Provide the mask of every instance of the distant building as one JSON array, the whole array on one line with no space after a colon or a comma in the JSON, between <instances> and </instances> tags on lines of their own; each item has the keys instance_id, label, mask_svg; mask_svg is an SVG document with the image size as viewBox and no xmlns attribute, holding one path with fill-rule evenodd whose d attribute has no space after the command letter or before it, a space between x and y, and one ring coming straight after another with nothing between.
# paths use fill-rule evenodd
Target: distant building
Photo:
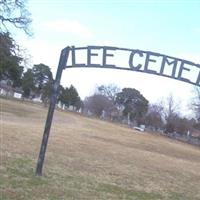
<instances>
[{"instance_id":1,"label":"distant building","mask_svg":"<svg viewBox=\"0 0 200 200\"><path fill-rule=\"evenodd\" d=\"M19 88L13 88L12 85L12 81L8 80L3 80L1 81L0 82L0 95L3 96L12 97L20 99L22 98L22 94L23 94L22 90Z\"/></svg>"}]
</instances>

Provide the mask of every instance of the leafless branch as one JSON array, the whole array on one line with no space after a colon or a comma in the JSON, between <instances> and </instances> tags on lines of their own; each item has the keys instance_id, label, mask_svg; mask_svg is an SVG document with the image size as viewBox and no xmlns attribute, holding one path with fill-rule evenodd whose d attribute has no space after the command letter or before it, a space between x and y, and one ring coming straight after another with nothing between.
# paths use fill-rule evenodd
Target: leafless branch
<instances>
[{"instance_id":1,"label":"leafless branch","mask_svg":"<svg viewBox=\"0 0 200 200\"><path fill-rule=\"evenodd\" d=\"M32 35L29 26L31 24L32 20L31 20L29 11L26 8L26 1L20 0L0 0L0 29L8 31L7 29L7 25L10 24L11 24L17 28L21 29L28 35Z\"/></svg>"}]
</instances>

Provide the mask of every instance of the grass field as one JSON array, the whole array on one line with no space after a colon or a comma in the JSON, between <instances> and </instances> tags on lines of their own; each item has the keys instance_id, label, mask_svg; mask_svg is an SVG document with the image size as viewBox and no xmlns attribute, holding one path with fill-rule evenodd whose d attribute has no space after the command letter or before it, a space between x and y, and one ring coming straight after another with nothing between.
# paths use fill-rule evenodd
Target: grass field
<instances>
[{"instance_id":1,"label":"grass field","mask_svg":"<svg viewBox=\"0 0 200 200\"><path fill-rule=\"evenodd\" d=\"M78 200L121 200L125 199L130 200L200 200L200 149L196 147L159 136L146 133L142 134L133 130L117 125L102 121L81 116L70 112L56 111L54 117L44 168L44 175L41 177L35 177L35 169L45 122L46 118L47 109L42 106L29 103L0 99L0 109L1 113L0 124L0 199L5 200Z\"/></svg>"}]
</instances>

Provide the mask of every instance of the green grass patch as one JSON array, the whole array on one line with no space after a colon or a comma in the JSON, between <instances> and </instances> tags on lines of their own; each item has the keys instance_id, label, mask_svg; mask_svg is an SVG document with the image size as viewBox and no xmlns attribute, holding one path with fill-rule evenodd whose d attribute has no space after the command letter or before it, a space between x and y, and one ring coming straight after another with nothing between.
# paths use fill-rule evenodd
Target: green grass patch
<instances>
[{"instance_id":1,"label":"green grass patch","mask_svg":"<svg viewBox=\"0 0 200 200\"><path fill-rule=\"evenodd\" d=\"M158 194L135 191L128 190L114 185L102 183L97 182L93 177L89 177L77 175L67 175L66 173L60 174L49 171L46 173L49 174L41 177L35 176L34 166L34 162L28 158L22 158L13 159L8 161L6 165L6 173L0 175L1 195L2 200L12 199L19 200L50 199L54 200L61 199L100 199L104 200L109 199L119 199L135 200L139 199L144 200L149 200L162 199L162 196Z\"/></svg>"},{"instance_id":2,"label":"green grass patch","mask_svg":"<svg viewBox=\"0 0 200 200\"><path fill-rule=\"evenodd\" d=\"M120 187L115 185L107 184L99 184L97 188L97 191L101 193L110 194L112 196L116 196L116 199L120 199L135 200L150 200L163 199L163 197L159 194L153 193L149 193L142 191L137 191L129 190L125 188Z\"/></svg>"}]
</instances>

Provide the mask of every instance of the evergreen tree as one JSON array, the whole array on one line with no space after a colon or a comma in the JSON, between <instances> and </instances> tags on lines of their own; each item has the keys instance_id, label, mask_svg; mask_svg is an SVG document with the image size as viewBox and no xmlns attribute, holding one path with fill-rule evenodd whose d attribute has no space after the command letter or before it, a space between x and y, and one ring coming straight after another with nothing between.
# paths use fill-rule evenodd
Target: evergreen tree
<instances>
[{"instance_id":1,"label":"evergreen tree","mask_svg":"<svg viewBox=\"0 0 200 200\"><path fill-rule=\"evenodd\" d=\"M22 80L22 84L23 96L27 98L29 98L32 91L33 92L35 89L33 75L32 69L28 69L24 74Z\"/></svg>"},{"instance_id":2,"label":"evergreen tree","mask_svg":"<svg viewBox=\"0 0 200 200\"><path fill-rule=\"evenodd\" d=\"M6 33L0 33L0 80L10 80L13 82L13 86L20 86L20 80L22 75L23 69L24 68L20 66L20 62L22 61L22 58L17 55L17 49L16 45L14 41L11 37L9 33L8 32Z\"/></svg>"},{"instance_id":3,"label":"evergreen tree","mask_svg":"<svg viewBox=\"0 0 200 200\"><path fill-rule=\"evenodd\" d=\"M123 92L118 93L116 98L116 102L119 106L123 107L123 112L124 116L129 116L131 120L135 120L139 123L142 123L143 118L146 113L148 109L148 101L138 90L131 88L125 88L121 91Z\"/></svg>"}]
</instances>

